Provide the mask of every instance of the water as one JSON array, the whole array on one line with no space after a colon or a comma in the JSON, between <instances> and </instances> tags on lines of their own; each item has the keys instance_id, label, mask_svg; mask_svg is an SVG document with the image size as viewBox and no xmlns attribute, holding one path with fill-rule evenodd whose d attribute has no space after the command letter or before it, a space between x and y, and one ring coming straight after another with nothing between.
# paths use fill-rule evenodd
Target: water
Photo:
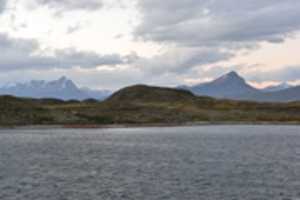
<instances>
[{"instance_id":1,"label":"water","mask_svg":"<svg viewBox=\"0 0 300 200\"><path fill-rule=\"evenodd\" d=\"M300 126L204 126L200 127L164 128L111 129L95 130L64 130L60 129L46 130L0 130L0 200L9 200L120 200L211 200L277 200L300 199Z\"/></svg>"}]
</instances>

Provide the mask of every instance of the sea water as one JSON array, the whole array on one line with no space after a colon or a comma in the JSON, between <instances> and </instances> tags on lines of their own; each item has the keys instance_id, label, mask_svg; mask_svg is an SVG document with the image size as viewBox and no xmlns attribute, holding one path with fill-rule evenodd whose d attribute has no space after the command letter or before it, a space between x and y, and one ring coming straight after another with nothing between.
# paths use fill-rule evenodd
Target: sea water
<instances>
[{"instance_id":1,"label":"sea water","mask_svg":"<svg viewBox=\"0 0 300 200\"><path fill-rule=\"evenodd\" d=\"M0 130L0 200L129 200L257 200L300 200L300 126L273 126L207 126L160 128L93 129L22 129Z\"/></svg>"}]
</instances>

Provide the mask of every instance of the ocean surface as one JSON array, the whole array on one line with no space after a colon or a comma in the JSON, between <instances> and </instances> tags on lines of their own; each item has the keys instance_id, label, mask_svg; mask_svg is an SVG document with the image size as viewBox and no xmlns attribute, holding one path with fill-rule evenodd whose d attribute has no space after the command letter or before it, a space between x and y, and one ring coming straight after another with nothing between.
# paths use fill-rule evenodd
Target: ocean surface
<instances>
[{"instance_id":1,"label":"ocean surface","mask_svg":"<svg viewBox=\"0 0 300 200\"><path fill-rule=\"evenodd\" d=\"M294 200L300 200L300 126L200 126L198 127L103 129L81 129L17 130L0 130L0 200L6 200L170 200Z\"/></svg>"}]
</instances>

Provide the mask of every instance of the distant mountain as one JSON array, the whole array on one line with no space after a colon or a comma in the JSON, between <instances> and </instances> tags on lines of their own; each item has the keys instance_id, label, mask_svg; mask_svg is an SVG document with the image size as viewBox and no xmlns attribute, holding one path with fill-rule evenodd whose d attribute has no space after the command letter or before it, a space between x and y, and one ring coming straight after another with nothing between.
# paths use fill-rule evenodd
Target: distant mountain
<instances>
[{"instance_id":1,"label":"distant mountain","mask_svg":"<svg viewBox=\"0 0 300 200\"><path fill-rule=\"evenodd\" d=\"M285 83L283 83L276 85L270 86L262 89L262 91L267 92L274 92L283 90L293 87L287 83L283 82Z\"/></svg>"},{"instance_id":2,"label":"distant mountain","mask_svg":"<svg viewBox=\"0 0 300 200\"><path fill-rule=\"evenodd\" d=\"M266 88L260 90L249 85L245 80L245 79L240 76L235 72L230 72L213 81L189 87L190 86L180 86L179 88L191 91L196 95L201 96L208 96L216 98L221 98L237 100L245 100L265 102L283 102L300 101L300 86L296 87L293 87L285 83L270 87Z\"/></svg>"},{"instance_id":3,"label":"distant mountain","mask_svg":"<svg viewBox=\"0 0 300 200\"><path fill-rule=\"evenodd\" d=\"M248 100L264 102L285 102L300 101L300 86L295 86L297 87L290 87L290 88L272 92L263 92L252 94L246 94L240 99Z\"/></svg>"},{"instance_id":4,"label":"distant mountain","mask_svg":"<svg viewBox=\"0 0 300 200\"><path fill-rule=\"evenodd\" d=\"M231 72L220 77L213 81L196 85L191 87L185 86L181 86L180 88L189 90L195 94L199 96L209 96L217 98L221 98L238 99L244 94L250 94L259 92L259 90L253 87L246 83L245 79L244 79L235 72L231 71L233 72Z\"/></svg>"},{"instance_id":5,"label":"distant mountain","mask_svg":"<svg viewBox=\"0 0 300 200\"><path fill-rule=\"evenodd\" d=\"M107 91L99 91L87 89L81 89L77 87L73 81L65 77L62 77L57 80L47 82L43 80L33 80L29 82L25 83L19 83L12 85L7 85L1 88L0 89L0 95L11 95L20 97L41 98L53 98L65 100L72 100L70 99L78 100L82 100L92 98L96 99L101 100L109 96L110 93Z\"/></svg>"},{"instance_id":6,"label":"distant mountain","mask_svg":"<svg viewBox=\"0 0 300 200\"><path fill-rule=\"evenodd\" d=\"M111 95L112 93L111 91L107 90L93 90L86 87L84 87L79 89L91 98L101 100L105 99Z\"/></svg>"}]
</instances>

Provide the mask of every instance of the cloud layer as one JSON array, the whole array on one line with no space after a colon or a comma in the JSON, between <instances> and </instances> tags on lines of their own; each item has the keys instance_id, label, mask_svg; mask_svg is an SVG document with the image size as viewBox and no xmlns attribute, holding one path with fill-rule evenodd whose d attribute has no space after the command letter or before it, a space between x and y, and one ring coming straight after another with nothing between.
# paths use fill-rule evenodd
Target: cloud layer
<instances>
[{"instance_id":1,"label":"cloud layer","mask_svg":"<svg viewBox=\"0 0 300 200\"><path fill-rule=\"evenodd\" d=\"M40 69L40 70L52 68L71 68L77 66L84 68L93 68L99 66L113 66L126 63L126 59L117 54L109 55L99 55L93 52L80 51L73 48L59 50L49 51L41 50L39 45L37 41L33 40L18 39L12 38L4 34L0 34L0 49L1 53L0 60L0 70L5 71L15 70L36 69Z\"/></svg>"},{"instance_id":2,"label":"cloud layer","mask_svg":"<svg viewBox=\"0 0 300 200\"><path fill-rule=\"evenodd\" d=\"M241 1L237 0L188 0L184 1L180 0L140 0L139 5L143 18L142 22L137 28L135 35L146 40L151 40L159 42L172 42L187 46L198 46L217 45L238 46L244 43L264 41L275 42L280 42L285 39L288 35L300 29L300 1L296 0L287 0L283 1L273 0L245 0Z\"/></svg>"},{"instance_id":3,"label":"cloud layer","mask_svg":"<svg viewBox=\"0 0 300 200\"><path fill-rule=\"evenodd\" d=\"M0 14L3 12L6 6L7 2L7 0L0 0Z\"/></svg>"},{"instance_id":4,"label":"cloud layer","mask_svg":"<svg viewBox=\"0 0 300 200\"><path fill-rule=\"evenodd\" d=\"M151 60L147 60L146 66L160 73L172 71L182 75L188 72L189 69L197 68L200 73L204 65L214 65L217 71L223 71L225 68L218 63L235 57L243 49L250 51L259 47L261 42L277 43L281 43L300 30L300 1L296 0L287 0L283 1L273 0L188 0L184 1L180 0L138 0L138 8L142 17L140 24L136 27L134 34L137 39L144 41L149 41L171 46L172 50ZM232 66L227 66L233 70L237 69ZM181 53L174 54L173 51Z\"/></svg>"},{"instance_id":5,"label":"cloud layer","mask_svg":"<svg viewBox=\"0 0 300 200\"><path fill-rule=\"evenodd\" d=\"M291 38L300 31L300 0L294 0L149 0L135 0L136 4L121 0L18 0L14 1L0 0L0 18L1 22L0 33L0 71L14 73L18 71L23 75L23 71L42 71L46 74L51 71L55 74L57 69L62 70L67 74L72 74L74 70L80 68L75 77L79 79L82 70L86 70L86 77L94 77L92 82L118 87L121 83L126 84L140 82L148 83L175 84L176 80L181 85L185 79L199 81L217 76L230 70L236 70L240 72L250 80L260 81L265 80L295 80L300 79L299 74L300 64L292 52L283 58L276 57L272 63L277 66L271 66L270 61L262 62L265 58L263 54L269 54L273 60L272 50L264 51L258 55L251 57L243 54L254 52L259 47L269 43L273 43L279 46L287 43L286 39ZM120 56L132 51L136 53L126 56ZM280 64L276 64L276 59L281 60ZM30 38L34 39L21 39L17 37ZM116 36L115 41L111 36ZM288 61L294 58L294 62ZM300 46L300 36L298 40Z\"/></svg>"},{"instance_id":6,"label":"cloud layer","mask_svg":"<svg viewBox=\"0 0 300 200\"><path fill-rule=\"evenodd\" d=\"M204 65L217 62L226 60L232 57L234 55L227 51L221 51L220 49L214 48L176 48L165 53L155 56L151 58L142 58L136 59L135 64L139 67L144 71L154 75L158 75L166 73L183 74L191 70L200 65Z\"/></svg>"},{"instance_id":7,"label":"cloud layer","mask_svg":"<svg viewBox=\"0 0 300 200\"><path fill-rule=\"evenodd\" d=\"M79 10L87 10L91 11L93 10L97 10L103 6L102 0L36 0L39 4L47 6L51 8L57 9L62 11Z\"/></svg>"}]
</instances>

